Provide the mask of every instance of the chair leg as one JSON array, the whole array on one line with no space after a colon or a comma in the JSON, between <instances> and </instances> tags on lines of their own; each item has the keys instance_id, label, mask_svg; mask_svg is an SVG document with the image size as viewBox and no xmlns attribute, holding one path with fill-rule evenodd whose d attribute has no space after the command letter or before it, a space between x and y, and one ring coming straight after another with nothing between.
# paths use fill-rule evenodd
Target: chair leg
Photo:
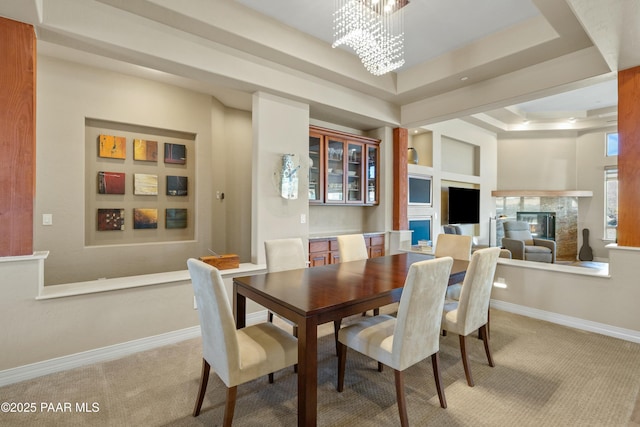
<instances>
[{"instance_id":1,"label":"chair leg","mask_svg":"<svg viewBox=\"0 0 640 427\"><path fill-rule=\"evenodd\" d=\"M268 381L270 384L274 383L274 373L269 373L268 376Z\"/></svg>"},{"instance_id":2,"label":"chair leg","mask_svg":"<svg viewBox=\"0 0 640 427\"><path fill-rule=\"evenodd\" d=\"M400 418L400 422L402 427L408 427L408 417L407 412L405 394L404 389L404 380L402 371L394 370L395 376L395 382L397 398L398 409Z\"/></svg>"},{"instance_id":3,"label":"chair leg","mask_svg":"<svg viewBox=\"0 0 640 427\"><path fill-rule=\"evenodd\" d=\"M223 427L231 427L234 414L236 400L237 390L237 386L227 388L227 399L225 407L224 416Z\"/></svg>"},{"instance_id":4,"label":"chair leg","mask_svg":"<svg viewBox=\"0 0 640 427\"><path fill-rule=\"evenodd\" d=\"M193 416L196 417L199 415L207 387L210 370L210 366L207 361L203 357L202 361L203 361L202 365L201 378L199 389L195 406L193 412Z\"/></svg>"},{"instance_id":5,"label":"chair leg","mask_svg":"<svg viewBox=\"0 0 640 427\"><path fill-rule=\"evenodd\" d=\"M487 329L487 337L490 337L490 309L488 309L487 324L486 323ZM478 339L483 339L482 336L481 332L482 331L478 330Z\"/></svg>"},{"instance_id":6,"label":"chair leg","mask_svg":"<svg viewBox=\"0 0 640 427\"><path fill-rule=\"evenodd\" d=\"M293 336L297 338L298 338L298 327L297 325L293 325ZM297 373L298 371L298 364L295 364L293 368L294 369L294 373Z\"/></svg>"},{"instance_id":7,"label":"chair leg","mask_svg":"<svg viewBox=\"0 0 640 427\"><path fill-rule=\"evenodd\" d=\"M446 399L442 385L442 381L440 368L439 363L439 351L431 355L432 360L432 364L434 377L437 391L440 403L440 406L444 409L448 408L447 407Z\"/></svg>"},{"instance_id":8,"label":"chair leg","mask_svg":"<svg viewBox=\"0 0 640 427\"><path fill-rule=\"evenodd\" d=\"M343 344L337 341L338 350L337 348L338 354L338 376L337 391L342 392L344 388L344 380L346 364L346 359L347 347Z\"/></svg>"},{"instance_id":9,"label":"chair leg","mask_svg":"<svg viewBox=\"0 0 640 427\"><path fill-rule=\"evenodd\" d=\"M341 319L334 321L334 337L336 349L336 355L339 356L339 350L338 333L340 329L341 325Z\"/></svg>"},{"instance_id":10,"label":"chair leg","mask_svg":"<svg viewBox=\"0 0 640 427\"><path fill-rule=\"evenodd\" d=\"M483 339L484 346L486 355L487 355L488 363L490 367L494 367L495 366L493 360L491 352L489 345L488 329L488 325L483 325L480 329L481 334Z\"/></svg>"},{"instance_id":11,"label":"chair leg","mask_svg":"<svg viewBox=\"0 0 640 427\"><path fill-rule=\"evenodd\" d=\"M468 355L466 349L466 336L460 335L459 338L463 365L467 382L470 387L474 387L474 384L470 370L469 365Z\"/></svg>"},{"instance_id":12,"label":"chair leg","mask_svg":"<svg viewBox=\"0 0 640 427\"><path fill-rule=\"evenodd\" d=\"M383 369L384 365L380 362L378 362L378 372L383 372Z\"/></svg>"},{"instance_id":13,"label":"chair leg","mask_svg":"<svg viewBox=\"0 0 640 427\"><path fill-rule=\"evenodd\" d=\"M377 308L373 310L373 315L375 316L379 315L380 310L378 309L380 308ZM363 312L362 315L363 317L367 315L365 314L368 312Z\"/></svg>"}]
</instances>

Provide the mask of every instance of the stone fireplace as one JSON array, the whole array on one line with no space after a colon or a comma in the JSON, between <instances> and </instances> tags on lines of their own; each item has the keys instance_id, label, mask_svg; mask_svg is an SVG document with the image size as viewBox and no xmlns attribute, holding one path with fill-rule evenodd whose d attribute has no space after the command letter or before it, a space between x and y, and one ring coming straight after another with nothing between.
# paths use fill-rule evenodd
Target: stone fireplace
<instances>
[{"instance_id":1,"label":"stone fireplace","mask_svg":"<svg viewBox=\"0 0 640 427\"><path fill-rule=\"evenodd\" d=\"M491 194L496 196L496 243L499 247L504 234L503 222L517 220L518 212L555 212L555 239L557 246L557 261L576 261L578 251L578 197L590 197L592 192L580 191L495 191Z\"/></svg>"}]
</instances>

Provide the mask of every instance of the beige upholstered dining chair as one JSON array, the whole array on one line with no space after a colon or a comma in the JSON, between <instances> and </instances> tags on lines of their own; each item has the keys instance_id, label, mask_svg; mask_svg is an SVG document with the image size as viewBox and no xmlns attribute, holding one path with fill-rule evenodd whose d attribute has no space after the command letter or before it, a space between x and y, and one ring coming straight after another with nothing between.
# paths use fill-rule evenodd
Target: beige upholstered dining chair
<instances>
[{"instance_id":1,"label":"beige upholstered dining chair","mask_svg":"<svg viewBox=\"0 0 640 427\"><path fill-rule=\"evenodd\" d=\"M466 336L479 329L484 346L489 365L493 368L494 364L489 345L489 335L488 330L490 297L497 261L501 249L497 247L491 247L474 252L464 279L459 301L446 301L444 305L442 324L443 330L458 334L459 338L462 360L468 385L473 388L474 384L470 370L468 354L466 347Z\"/></svg>"},{"instance_id":2,"label":"beige upholstered dining chair","mask_svg":"<svg viewBox=\"0 0 640 427\"><path fill-rule=\"evenodd\" d=\"M435 255L437 257L449 256L455 259L464 260L470 260L471 256L472 241L472 237L468 235L448 234L440 234L436 242Z\"/></svg>"},{"instance_id":3,"label":"beige upholstered dining chair","mask_svg":"<svg viewBox=\"0 0 640 427\"><path fill-rule=\"evenodd\" d=\"M227 387L227 395L223 426L231 426L232 422L238 385L287 367L297 363L298 346L296 338L271 323L262 323L237 330L223 281L219 270L201 261L191 258L187 263L195 295L200 323L203 348L203 363L199 390L193 413L194 417L199 415L206 390L211 367Z\"/></svg>"},{"instance_id":4,"label":"beige upholstered dining chair","mask_svg":"<svg viewBox=\"0 0 640 427\"><path fill-rule=\"evenodd\" d=\"M276 272L303 268L307 268L307 261L303 244L301 238L287 238L283 239L278 239L268 240L264 242L267 267L268 272ZM293 335L297 337L297 325L287 319L281 318L293 327ZM268 311L268 321L272 323L274 312Z\"/></svg>"},{"instance_id":5,"label":"beige upholstered dining chair","mask_svg":"<svg viewBox=\"0 0 640 427\"><path fill-rule=\"evenodd\" d=\"M403 371L431 355L436 387L441 407L447 408L444 391L441 385L441 377L439 365L439 336L445 292L453 261L451 257L446 257L417 262L411 265L406 278L396 317L385 315L364 318L355 323L340 329L338 336L339 344L338 382L337 389L343 392L347 346L394 369L399 414L402 426L408 426L408 421L404 388Z\"/></svg>"},{"instance_id":6,"label":"beige upholstered dining chair","mask_svg":"<svg viewBox=\"0 0 640 427\"><path fill-rule=\"evenodd\" d=\"M369 258L368 252L363 234L352 234L350 235L341 235L337 236L337 240L340 254L340 261L343 262L353 261L367 259Z\"/></svg>"},{"instance_id":7,"label":"beige upholstered dining chair","mask_svg":"<svg viewBox=\"0 0 640 427\"><path fill-rule=\"evenodd\" d=\"M349 235L338 235L336 239L337 239L341 262L347 262L368 259L369 257L368 252L364 238L364 235L360 234L353 234ZM374 315L379 315L379 309L374 309ZM365 312L363 316L367 313Z\"/></svg>"},{"instance_id":8,"label":"beige upholstered dining chair","mask_svg":"<svg viewBox=\"0 0 640 427\"><path fill-rule=\"evenodd\" d=\"M468 235L450 234L440 234L436 242L435 255L437 257L449 256L456 259L469 261L471 257L472 243L472 237ZM462 285L460 282L449 286L446 292L446 299L458 300L461 292Z\"/></svg>"}]
</instances>

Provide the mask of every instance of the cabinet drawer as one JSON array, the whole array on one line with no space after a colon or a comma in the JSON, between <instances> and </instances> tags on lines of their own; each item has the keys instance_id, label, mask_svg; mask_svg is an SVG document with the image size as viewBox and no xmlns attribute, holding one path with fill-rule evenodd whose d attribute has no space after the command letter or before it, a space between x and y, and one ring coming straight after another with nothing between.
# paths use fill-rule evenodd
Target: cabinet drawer
<instances>
[{"instance_id":1,"label":"cabinet drawer","mask_svg":"<svg viewBox=\"0 0 640 427\"><path fill-rule=\"evenodd\" d=\"M371 246L383 246L384 244L384 236L380 236L382 235L378 236L374 236L370 237L371 241Z\"/></svg>"},{"instance_id":2,"label":"cabinet drawer","mask_svg":"<svg viewBox=\"0 0 640 427\"><path fill-rule=\"evenodd\" d=\"M339 251L339 247L338 244L337 239L331 239L330 241L329 239L330 249L332 251Z\"/></svg>"},{"instance_id":3,"label":"cabinet drawer","mask_svg":"<svg viewBox=\"0 0 640 427\"><path fill-rule=\"evenodd\" d=\"M384 256L384 248L380 246L372 246L370 249L370 258L374 258Z\"/></svg>"},{"instance_id":4,"label":"cabinet drawer","mask_svg":"<svg viewBox=\"0 0 640 427\"><path fill-rule=\"evenodd\" d=\"M319 240L315 241L310 241L309 244L309 251L310 253L319 252L327 252L329 249L329 241L327 240Z\"/></svg>"},{"instance_id":5,"label":"cabinet drawer","mask_svg":"<svg viewBox=\"0 0 640 427\"><path fill-rule=\"evenodd\" d=\"M328 254L325 252L321 252L317 253L311 253L309 258L310 264L311 267L322 266L326 265L329 263Z\"/></svg>"}]
</instances>

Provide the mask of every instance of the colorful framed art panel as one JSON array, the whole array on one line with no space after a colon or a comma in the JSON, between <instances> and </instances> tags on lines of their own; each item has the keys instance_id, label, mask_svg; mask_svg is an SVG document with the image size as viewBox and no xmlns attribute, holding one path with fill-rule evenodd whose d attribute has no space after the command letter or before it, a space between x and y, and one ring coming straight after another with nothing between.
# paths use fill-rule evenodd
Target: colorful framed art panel
<instances>
[{"instance_id":1,"label":"colorful framed art panel","mask_svg":"<svg viewBox=\"0 0 640 427\"><path fill-rule=\"evenodd\" d=\"M158 195L158 175L152 174L143 174L136 173L134 176L134 194L136 195L153 196Z\"/></svg>"},{"instance_id":2,"label":"colorful framed art panel","mask_svg":"<svg viewBox=\"0 0 640 427\"><path fill-rule=\"evenodd\" d=\"M166 181L166 194L170 196L188 196L188 177L184 176L167 176Z\"/></svg>"},{"instance_id":3,"label":"colorful framed art panel","mask_svg":"<svg viewBox=\"0 0 640 427\"><path fill-rule=\"evenodd\" d=\"M97 231L121 231L125 229L125 218L124 209L114 208L116 209L97 209Z\"/></svg>"},{"instance_id":4,"label":"colorful framed art panel","mask_svg":"<svg viewBox=\"0 0 640 427\"><path fill-rule=\"evenodd\" d=\"M167 208L165 216L165 227L168 229L182 229L187 228L188 210L184 208Z\"/></svg>"},{"instance_id":5,"label":"colorful framed art panel","mask_svg":"<svg viewBox=\"0 0 640 427\"><path fill-rule=\"evenodd\" d=\"M106 135L102 134L103 135L99 135L98 144L99 142L99 157L105 158L122 159L126 159L126 138L121 136Z\"/></svg>"},{"instance_id":6,"label":"colorful framed art panel","mask_svg":"<svg viewBox=\"0 0 640 427\"><path fill-rule=\"evenodd\" d=\"M182 144L164 143L164 156L165 154L164 162L171 164L179 164L183 165L186 164L187 153L186 150L186 146Z\"/></svg>"},{"instance_id":7,"label":"colorful framed art panel","mask_svg":"<svg viewBox=\"0 0 640 427\"><path fill-rule=\"evenodd\" d=\"M153 208L134 208L133 213L133 229L158 229L158 210Z\"/></svg>"},{"instance_id":8,"label":"colorful framed art panel","mask_svg":"<svg viewBox=\"0 0 640 427\"><path fill-rule=\"evenodd\" d=\"M141 161L153 162L157 162L158 158L158 141L139 139L134 139L133 144L134 160Z\"/></svg>"},{"instance_id":9,"label":"colorful framed art panel","mask_svg":"<svg viewBox=\"0 0 640 427\"><path fill-rule=\"evenodd\" d=\"M98 194L125 194L125 181L126 173L121 172L98 171Z\"/></svg>"}]
</instances>

